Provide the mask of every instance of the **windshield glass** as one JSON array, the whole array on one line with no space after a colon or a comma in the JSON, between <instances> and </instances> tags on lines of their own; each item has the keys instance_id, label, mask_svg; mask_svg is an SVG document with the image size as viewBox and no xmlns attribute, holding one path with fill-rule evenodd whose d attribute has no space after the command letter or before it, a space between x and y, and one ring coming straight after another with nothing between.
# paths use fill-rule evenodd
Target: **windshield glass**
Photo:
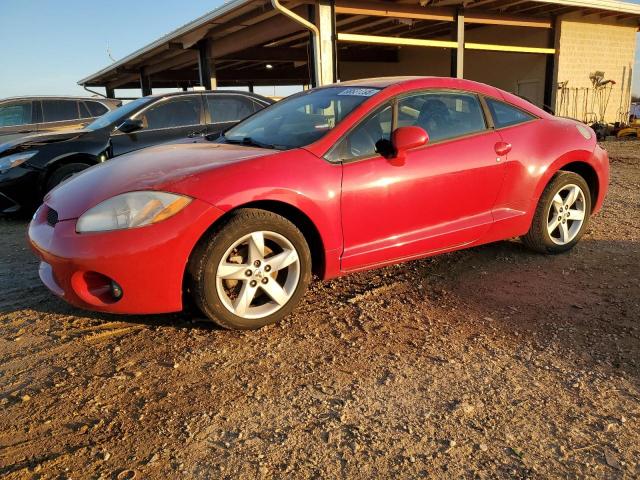
<instances>
[{"instance_id":1,"label":"windshield glass","mask_svg":"<svg viewBox=\"0 0 640 480\"><path fill-rule=\"evenodd\" d=\"M115 122L124 121L129 115L129 114L152 100L150 97L143 97L130 102L124 105L101 116L87 126L86 129L90 130L94 130L106 127Z\"/></svg>"},{"instance_id":2,"label":"windshield glass","mask_svg":"<svg viewBox=\"0 0 640 480\"><path fill-rule=\"evenodd\" d=\"M286 149L297 148L314 142L319 139L332 129L360 104L368 98L378 93L380 89L343 86L324 88L295 95L273 105L252 116L231 129L224 134L226 141L233 143L241 143L280 149Z\"/></svg>"}]
</instances>

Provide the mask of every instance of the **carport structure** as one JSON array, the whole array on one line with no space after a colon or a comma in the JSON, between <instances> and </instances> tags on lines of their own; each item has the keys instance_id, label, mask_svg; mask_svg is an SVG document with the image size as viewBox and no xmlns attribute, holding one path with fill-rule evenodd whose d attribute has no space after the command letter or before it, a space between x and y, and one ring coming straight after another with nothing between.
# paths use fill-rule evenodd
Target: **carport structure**
<instances>
[{"instance_id":1,"label":"carport structure","mask_svg":"<svg viewBox=\"0 0 640 480\"><path fill-rule=\"evenodd\" d=\"M491 84L522 95L541 105L553 106L558 83L566 81L587 86L589 70L604 70L617 84L609 102L616 108L629 104L636 31L640 23L640 5L611 0L402 0L393 1L323 0L307 1L285 0L233 0L79 82L86 87L105 87L107 96L112 97L116 89L141 88L143 95L151 94L153 87L186 88L200 86L208 89L226 86L289 85L321 85L355 78L395 75L434 75L463 77Z\"/></svg>"}]
</instances>

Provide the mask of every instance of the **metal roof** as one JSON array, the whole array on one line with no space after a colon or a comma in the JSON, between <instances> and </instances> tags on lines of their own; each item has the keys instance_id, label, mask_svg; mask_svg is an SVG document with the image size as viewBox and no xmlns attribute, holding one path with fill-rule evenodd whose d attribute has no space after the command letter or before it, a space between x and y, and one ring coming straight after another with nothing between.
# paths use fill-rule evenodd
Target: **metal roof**
<instances>
[{"instance_id":1,"label":"metal roof","mask_svg":"<svg viewBox=\"0 0 640 480\"><path fill-rule=\"evenodd\" d=\"M93 74L81 79L77 84L84 85L106 85L106 80L121 73L131 75L132 71L126 69L146 61L145 57L151 58L167 50L174 43L180 43L183 49L188 49L207 33L207 29L224 27L225 29L237 32L247 26L242 20L257 9L261 9L262 15L276 13L272 11L268 0L232 0L188 23ZM565 13L577 10L587 10L592 13L612 12L622 15L640 18L640 5L618 0L524 0L506 3L502 0L431 0L425 10L431 7L454 7L463 5L467 9L480 8L494 14L517 14L522 10L526 16L538 16L547 15L552 11ZM310 2L293 1L293 5L299 5ZM252 70L244 70L248 76ZM282 40L271 44L282 44ZM300 38L300 34L291 36ZM424 3L416 1L416 5ZM276 31L273 37L277 37ZM213 41L219 41L225 37Z\"/></svg>"}]
</instances>

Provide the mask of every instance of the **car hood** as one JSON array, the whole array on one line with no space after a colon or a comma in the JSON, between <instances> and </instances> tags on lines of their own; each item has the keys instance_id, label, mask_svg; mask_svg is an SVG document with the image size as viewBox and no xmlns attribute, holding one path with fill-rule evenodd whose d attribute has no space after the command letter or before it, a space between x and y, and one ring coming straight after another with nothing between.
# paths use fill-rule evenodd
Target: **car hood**
<instances>
[{"instance_id":1,"label":"car hood","mask_svg":"<svg viewBox=\"0 0 640 480\"><path fill-rule=\"evenodd\" d=\"M80 136L85 135L91 131L82 128L81 130L71 130L55 132L48 132L23 136L4 143L0 144L0 155L11 150L23 150L29 147L35 147L51 143L60 142L76 138Z\"/></svg>"},{"instance_id":2,"label":"car hood","mask_svg":"<svg viewBox=\"0 0 640 480\"><path fill-rule=\"evenodd\" d=\"M272 150L227 144L198 144L169 144L148 148L112 159L104 163L90 168L60 185L49 193L45 198L45 203L57 211L59 220L63 220L77 218L88 209L113 196L126 192L144 190L164 190L171 191L170 185L186 177L234 163L277 153Z\"/></svg>"}]
</instances>

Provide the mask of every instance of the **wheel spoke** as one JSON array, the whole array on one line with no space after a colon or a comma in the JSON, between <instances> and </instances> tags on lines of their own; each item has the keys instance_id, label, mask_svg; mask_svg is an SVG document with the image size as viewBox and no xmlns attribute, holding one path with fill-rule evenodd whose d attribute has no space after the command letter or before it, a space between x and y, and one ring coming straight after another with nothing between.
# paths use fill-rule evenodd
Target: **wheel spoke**
<instances>
[{"instance_id":1,"label":"wheel spoke","mask_svg":"<svg viewBox=\"0 0 640 480\"><path fill-rule=\"evenodd\" d=\"M255 232L251 234L249 242L249 263L253 263L254 261L258 260L262 261L264 257L264 237L263 232Z\"/></svg>"},{"instance_id":2,"label":"wheel spoke","mask_svg":"<svg viewBox=\"0 0 640 480\"><path fill-rule=\"evenodd\" d=\"M262 289L279 305L284 305L290 297L286 292L274 279L265 284L261 284Z\"/></svg>"},{"instance_id":3,"label":"wheel spoke","mask_svg":"<svg viewBox=\"0 0 640 480\"><path fill-rule=\"evenodd\" d=\"M548 232L550 236L558 227L561 223L560 220L556 219L558 218L554 216L554 218L549 222L548 223Z\"/></svg>"},{"instance_id":4,"label":"wheel spoke","mask_svg":"<svg viewBox=\"0 0 640 480\"><path fill-rule=\"evenodd\" d=\"M569 188L569 192L567 196L565 204L569 207L573 206L577 199L579 195L580 189L576 186L572 186Z\"/></svg>"},{"instance_id":5,"label":"wheel spoke","mask_svg":"<svg viewBox=\"0 0 640 480\"><path fill-rule=\"evenodd\" d=\"M559 193L556 193L554 197L553 198L553 203L552 203L555 213L557 214L559 213L561 208L563 208L564 203Z\"/></svg>"},{"instance_id":6,"label":"wheel spoke","mask_svg":"<svg viewBox=\"0 0 640 480\"><path fill-rule=\"evenodd\" d=\"M277 271L281 270L298 261L298 255L294 250L286 249L280 253L276 255L265 260L265 263L271 267L272 271Z\"/></svg>"},{"instance_id":7,"label":"wheel spoke","mask_svg":"<svg viewBox=\"0 0 640 480\"><path fill-rule=\"evenodd\" d=\"M245 271L250 267L244 264L228 263L226 262L219 265L218 269L217 276L224 279L232 280L242 280L246 279Z\"/></svg>"},{"instance_id":8,"label":"wheel spoke","mask_svg":"<svg viewBox=\"0 0 640 480\"><path fill-rule=\"evenodd\" d=\"M576 209L573 209L569 210L569 215L568 219L571 220L580 220L580 221L584 219L584 212Z\"/></svg>"},{"instance_id":9,"label":"wheel spoke","mask_svg":"<svg viewBox=\"0 0 640 480\"><path fill-rule=\"evenodd\" d=\"M244 282L238 296L233 303L234 313L239 316L243 316L248 310L254 298L257 288L257 286L255 287L250 286L249 282Z\"/></svg>"},{"instance_id":10,"label":"wheel spoke","mask_svg":"<svg viewBox=\"0 0 640 480\"><path fill-rule=\"evenodd\" d=\"M559 233L560 231L560 241L563 243L567 243L569 240L569 230L566 222L560 224Z\"/></svg>"}]
</instances>

